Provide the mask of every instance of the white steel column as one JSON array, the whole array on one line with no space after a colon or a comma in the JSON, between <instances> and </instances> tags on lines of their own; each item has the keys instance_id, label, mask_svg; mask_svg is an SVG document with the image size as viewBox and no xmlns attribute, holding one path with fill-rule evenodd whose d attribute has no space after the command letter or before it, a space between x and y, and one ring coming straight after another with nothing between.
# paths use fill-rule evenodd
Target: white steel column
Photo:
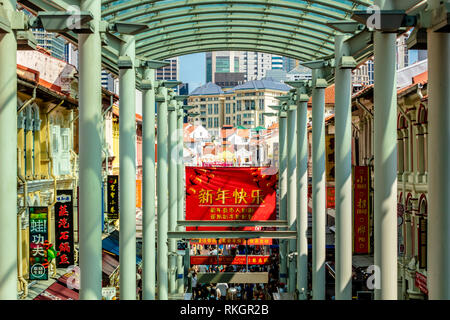
<instances>
[{"instance_id":1,"label":"white steel column","mask_svg":"<svg viewBox=\"0 0 450 320\"><path fill-rule=\"evenodd\" d=\"M428 37L429 93L428 120L429 135L428 158L429 185L428 218L428 278L429 298L435 300L441 299L446 300L450 299L450 278L449 274L450 258L450 128L450 35L446 33L438 33L428 30Z\"/></svg>"},{"instance_id":2,"label":"white steel column","mask_svg":"<svg viewBox=\"0 0 450 320\"><path fill-rule=\"evenodd\" d=\"M374 188L375 192L374 201L374 260L376 269L375 277L379 277L381 287L375 289L375 299L380 300L397 300L397 294L397 184L397 93L396 70L396 33L383 33L375 30L374 39L375 83L374 94L375 149L374 155L375 171Z\"/></svg>"},{"instance_id":3,"label":"white steel column","mask_svg":"<svg viewBox=\"0 0 450 320\"><path fill-rule=\"evenodd\" d=\"M312 202L313 228L312 232L313 236L312 243L312 287L314 300L325 300L325 274L326 242L326 235L325 231L326 221L326 197L325 152L325 86L318 85L320 71L314 68L313 75L312 112L312 167L313 171L312 180Z\"/></svg>"}]
</instances>

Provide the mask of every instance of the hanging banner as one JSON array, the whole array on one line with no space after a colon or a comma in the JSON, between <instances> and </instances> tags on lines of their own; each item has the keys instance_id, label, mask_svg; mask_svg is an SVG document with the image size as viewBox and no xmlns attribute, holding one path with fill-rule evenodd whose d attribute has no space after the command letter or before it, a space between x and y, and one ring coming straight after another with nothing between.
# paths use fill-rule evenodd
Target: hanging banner
<instances>
[{"instance_id":1,"label":"hanging banner","mask_svg":"<svg viewBox=\"0 0 450 320\"><path fill-rule=\"evenodd\" d=\"M248 241L244 239L232 238L226 238L222 239L219 239L219 245L247 245L245 244L252 245L272 245L273 243L272 239L266 238L248 239ZM216 239L207 238L205 239L191 239L191 243L195 243L205 245L214 245L218 244Z\"/></svg>"},{"instance_id":2,"label":"hanging banner","mask_svg":"<svg viewBox=\"0 0 450 320\"><path fill-rule=\"evenodd\" d=\"M142 208L142 180L136 180L136 207L138 208Z\"/></svg>"},{"instance_id":3,"label":"hanging banner","mask_svg":"<svg viewBox=\"0 0 450 320\"><path fill-rule=\"evenodd\" d=\"M55 205L55 248L58 252L56 259L56 263L57 267L67 267L75 264L74 257L74 243L73 220L73 190L57 190L57 201Z\"/></svg>"},{"instance_id":4,"label":"hanging banner","mask_svg":"<svg viewBox=\"0 0 450 320\"><path fill-rule=\"evenodd\" d=\"M119 219L119 176L117 175L108 175L107 180L107 191L108 219L111 220L115 220Z\"/></svg>"},{"instance_id":5,"label":"hanging banner","mask_svg":"<svg viewBox=\"0 0 450 320\"><path fill-rule=\"evenodd\" d=\"M419 264L419 268L426 269L427 265L427 220L424 216L419 218L418 232L418 236Z\"/></svg>"},{"instance_id":6,"label":"hanging banner","mask_svg":"<svg viewBox=\"0 0 450 320\"><path fill-rule=\"evenodd\" d=\"M270 168L227 168L213 167L209 168L195 167L186 167L186 220L276 220L276 196L278 177L276 174L265 174L271 172ZM186 231L200 230L198 231L239 230L256 230L255 227L187 227Z\"/></svg>"},{"instance_id":7,"label":"hanging banner","mask_svg":"<svg viewBox=\"0 0 450 320\"><path fill-rule=\"evenodd\" d=\"M421 273L417 272L415 274L415 286L423 293L427 295L428 295L427 281L427 277Z\"/></svg>"},{"instance_id":8,"label":"hanging banner","mask_svg":"<svg viewBox=\"0 0 450 320\"><path fill-rule=\"evenodd\" d=\"M48 207L29 207L29 224L30 222L29 233L29 280L48 280L48 262L47 253L48 239Z\"/></svg>"},{"instance_id":9,"label":"hanging banner","mask_svg":"<svg viewBox=\"0 0 450 320\"><path fill-rule=\"evenodd\" d=\"M326 189L326 205L327 209L335 209L335 187L333 186L327 186ZM308 201L312 203L312 184L309 184L308 187Z\"/></svg>"},{"instance_id":10,"label":"hanging banner","mask_svg":"<svg viewBox=\"0 0 450 320\"><path fill-rule=\"evenodd\" d=\"M370 251L369 222L369 166L358 166L354 168L354 206L353 204L354 214L353 218L354 222L354 236L353 245L354 253L361 254L368 254Z\"/></svg>"},{"instance_id":11,"label":"hanging banner","mask_svg":"<svg viewBox=\"0 0 450 320\"><path fill-rule=\"evenodd\" d=\"M329 181L335 181L335 136L333 135L326 135L326 180Z\"/></svg>"},{"instance_id":12,"label":"hanging banner","mask_svg":"<svg viewBox=\"0 0 450 320\"><path fill-rule=\"evenodd\" d=\"M191 265L247 265L247 261L249 265L270 265L270 256L248 256L243 255L239 256L221 256L217 257L215 254L210 256L191 256L190 261Z\"/></svg>"}]
</instances>

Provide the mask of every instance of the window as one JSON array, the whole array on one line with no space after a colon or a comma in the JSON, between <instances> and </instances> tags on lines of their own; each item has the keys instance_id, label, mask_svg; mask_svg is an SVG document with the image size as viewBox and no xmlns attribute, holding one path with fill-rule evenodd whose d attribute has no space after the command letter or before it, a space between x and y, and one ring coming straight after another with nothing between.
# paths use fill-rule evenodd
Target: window
<instances>
[{"instance_id":1,"label":"window","mask_svg":"<svg viewBox=\"0 0 450 320\"><path fill-rule=\"evenodd\" d=\"M208 128L212 128L212 118L208 118Z\"/></svg>"},{"instance_id":2,"label":"window","mask_svg":"<svg viewBox=\"0 0 450 320\"><path fill-rule=\"evenodd\" d=\"M212 105L210 104L208 104L207 108L208 106L208 113L209 115L212 114Z\"/></svg>"},{"instance_id":3,"label":"window","mask_svg":"<svg viewBox=\"0 0 450 320\"><path fill-rule=\"evenodd\" d=\"M219 107L218 104L214 104L214 114L218 114L219 113L219 109L218 111Z\"/></svg>"},{"instance_id":4,"label":"window","mask_svg":"<svg viewBox=\"0 0 450 320\"><path fill-rule=\"evenodd\" d=\"M231 107L230 103L226 103L225 110L226 114L229 114L231 111Z\"/></svg>"},{"instance_id":5,"label":"window","mask_svg":"<svg viewBox=\"0 0 450 320\"><path fill-rule=\"evenodd\" d=\"M220 118L216 117L214 119L214 127L217 127L215 128L219 127L219 119Z\"/></svg>"},{"instance_id":6,"label":"window","mask_svg":"<svg viewBox=\"0 0 450 320\"><path fill-rule=\"evenodd\" d=\"M259 110L264 110L265 106L264 99L260 99L259 102Z\"/></svg>"},{"instance_id":7,"label":"window","mask_svg":"<svg viewBox=\"0 0 450 320\"><path fill-rule=\"evenodd\" d=\"M227 125L231 125L231 117L226 117L226 122L225 120L226 124Z\"/></svg>"},{"instance_id":8,"label":"window","mask_svg":"<svg viewBox=\"0 0 450 320\"><path fill-rule=\"evenodd\" d=\"M237 126L241 125L241 115L237 115L237 121L236 119Z\"/></svg>"}]
</instances>

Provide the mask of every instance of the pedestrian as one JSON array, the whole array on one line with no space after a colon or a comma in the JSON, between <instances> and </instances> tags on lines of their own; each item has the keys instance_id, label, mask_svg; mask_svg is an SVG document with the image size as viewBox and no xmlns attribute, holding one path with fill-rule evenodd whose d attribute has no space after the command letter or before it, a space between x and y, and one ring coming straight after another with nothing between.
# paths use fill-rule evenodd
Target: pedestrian
<instances>
[{"instance_id":1,"label":"pedestrian","mask_svg":"<svg viewBox=\"0 0 450 320\"><path fill-rule=\"evenodd\" d=\"M218 283L216 287L217 287L218 290L220 290L221 300L225 300L228 288L228 284L226 283Z\"/></svg>"}]
</instances>

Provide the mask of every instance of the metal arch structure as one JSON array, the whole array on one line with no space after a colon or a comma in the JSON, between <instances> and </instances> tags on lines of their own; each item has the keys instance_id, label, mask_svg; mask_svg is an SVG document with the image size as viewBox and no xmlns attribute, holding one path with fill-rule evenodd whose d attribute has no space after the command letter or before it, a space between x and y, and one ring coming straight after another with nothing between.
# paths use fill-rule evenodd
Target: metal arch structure
<instances>
[{"instance_id":1,"label":"metal arch structure","mask_svg":"<svg viewBox=\"0 0 450 320\"><path fill-rule=\"evenodd\" d=\"M335 21L350 21L351 14L356 10L361 10L373 5L373 0L298 0L294 1L284 0L146 0L102 0L102 20L111 23L121 22L144 23L149 28L134 36L136 41L136 56L143 59L156 59L161 60L196 52L230 50L241 50L270 53L307 61L333 58L334 52L334 38L338 32L326 24ZM23 0L18 2L33 12L44 11L64 11L80 5L79 0L57 0L53 1L33 0ZM118 76L117 63L120 49L121 35L117 34L117 39L110 35L106 44L102 48L102 61L103 67ZM71 31L61 34L74 44L77 40L77 35ZM367 55L362 54L355 59L360 60L366 59ZM372 52L371 48L367 51Z\"/></svg>"},{"instance_id":2,"label":"metal arch structure","mask_svg":"<svg viewBox=\"0 0 450 320\"><path fill-rule=\"evenodd\" d=\"M121 205L121 242L129 245L121 248L121 299L135 299L135 228L135 152L134 148L135 112L135 88L143 90L143 126L147 127L150 139L154 139L155 102L158 110L158 165L157 169L158 227L158 298L166 301L174 275L174 264L167 261L174 252L168 249L167 236L180 238L171 222L177 219L173 196L168 196L167 188L183 181L177 175L169 153L179 141L169 135L167 120L171 118L169 128L175 128L177 112L181 111L172 88L180 83L155 81L155 70L165 64L155 59L163 59L195 52L226 50L266 52L300 59L304 66L313 70L312 80L291 83L295 88L292 96L277 97L281 105L272 108L279 111L281 133L284 125L285 137L292 137L297 123L297 141L304 141L307 135L306 120L307 103L312 95L313 116L312 150L313 168L313 245L312 298L319 300L325 299L325 160L324 127L325 91L331 78L336 77L335 101L336 144L342 148L336 154L336 190L340 190L336 202L336 218L346 218L336 222L336 299L351 299L351 202L352 196L351 179L351 70L373 53L375 63L374 114L375 176L374 217L375 265L380 267L380 287L375 289L376 299L397 299L396 158L396 34L401 28L413 26L428 30L430 77L430 146L440 146L441 150L430 149L430 155L440 152L446 160L450 153L450 138L447 131L449 97L442 84L449 84L448 53L450 43L448 14L450 7L437 0L225 0L52 0L22 0L18 2L33 13L54 11L46 17L59 22L77 6L87 20L74 29L56 23L45 29L59 33L77 45L80 53L79 109L80 155L80 237L81 299L101 299L101 222L98 216L101 210L101 142L97 124L101 114L101 66L119 76L121 99L120 146L121 190L127 190ZM4 67L0 73L0 113L0 147L8 157L0 158L0 180L10 187L16 179L15 156L17 133L16 87L15 59L18 43L13 32L45 24L38 19L26 19L16 9L16 0L0 2L0 61ZM450 189L448 165L438 157L433 157L430 167L430 248L436 248L430 255L430 298L450 298L450 277L440 280L450 262L450 251L440 243L447 233L450 222L448 195ZM14 240L3 236L16 227L17 195L14 188L0 191L0 240L0 277L5 283L0 289L0 298L15 298L17 257L9 250ZM383 24L369 30L339 28L353 19L366 24L369 12L363 10L374 3L378 5ZM295 206L291 184L284 187L284 202L291 226L295 230L294 206L299 220L305 221L307 210L305 203ZM143 154L144 179L154 185L154 149ZM304 283L307 267L297 256L297 288L305 300L309 293ZM291 248L301 251L307 242L301 230L304 223L297 223L296 242ZM147 216L154 217L155 206L146 202L151 196L144 198L144 209L151 207ZM306 170L297 170L297 180L300 185ZM408 16L414 6L418 6L421 14ZM296 274L287 283L291 291L294 287ZM153 281L144 274L144 288ZM292 160L292 168L304 168L301 161L296 164ZM286 162L286 152L281 152L280 163ZM284 250L283 259L293 254ZM155 290L148 285L150 295L154 296ZM294 107L298 110L296 120L292 111ZM297 144L296 157L302 153ZM291 170L291 165L279 171Z\"/></svg>"},{"instance_id":3,"label":"metal arch structure","mask_svg":"<svg viewBox=\"0 0 450 320\"><path fill-rule=\"evenodd\" d=\"M233 48L241 46L246 42L245 50L270 52L299 59L303 61L320 59L333 53L335 30L325 24L330 21L349 19L352 11L371 5L372 1L283 1L233 0L224 2L216 0L198 1L139 1L133 0L124 2L103 1L102 18L110 22L123 21L148 24L149 30L136 36L137 54L155 59L164 59L192 52L192 46L203 46L205 52L231 46ZM251 37L256 40L250 42L244 41ZM192 41L195 45L187 45ZM222 31L222 36L217 35Z\"/></svg>"}]
</instances>

